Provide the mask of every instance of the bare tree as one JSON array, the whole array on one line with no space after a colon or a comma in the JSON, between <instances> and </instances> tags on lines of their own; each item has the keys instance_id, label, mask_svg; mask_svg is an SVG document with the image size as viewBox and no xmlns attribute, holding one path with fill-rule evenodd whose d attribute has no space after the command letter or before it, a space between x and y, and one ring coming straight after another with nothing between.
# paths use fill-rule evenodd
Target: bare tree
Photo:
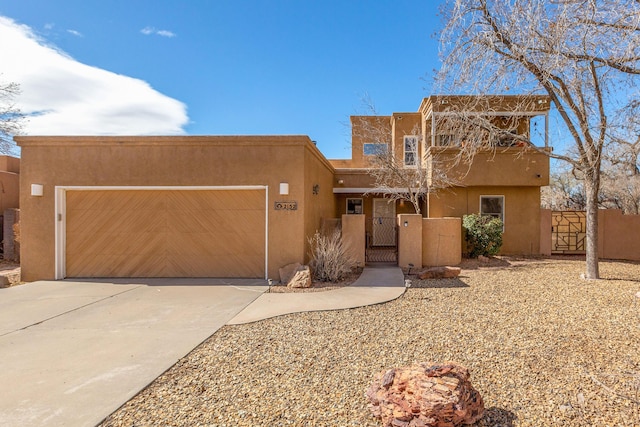
<instances>
[{"instance_id":1,"label":"bare tree","mask_svg":"<svg viewBox=\"0 0 640 427\"><path fill-rule=\"evenodd\" d=\"M640 214L640 139L635 142L619 141L603 153L603 158L601 186L598 201L598 207L605 209L619 209L625 214ZM579 210L584 211L586 207L586 199L583 182L584 180L575 169L566 167L558 169L551 174L550 185L542 189L541 202L543 208L555 210Z\"/></svg>"},{"instance_id":2,"label":"bare tree","mask_svg":"<svg viewBox=\"0 0 640 427\"><path fill-rule=\"evenodd\" d=\"M604 159L601 206L604 207L621 209L625 214L640 214L640 106L636 101L618 113L622 123L621 131L616 134L615 141L617 143L604 152Z\"/></svg>"},{"instance_id":3,"label":"bare tree","mask_svg":"<svg viewBox=\"0 0 640 427\"><path fill-rule=\"evenodd\" d=\"M564 153L529 146L552 157L566 161L584 178L587 218L586 279L599 279L597 207L600 190L603 153L606 147L614 141L616 124L615 113L622 105L629 105L637 98L636 85L640 69L640 2L633 0L449 0L443 8L445 24L441 37L443 63L438 76L439 86L447 92L483 95L516 91L524 94L547 94L574 151ZM491 139L469 138L462 150L467 158L491 144ZM488 126L480 127L491 133L490 119L484 119Z\"/></svg>"},{"instance_id":4,"label":"bare tree","mask_svg":"<svg viewBox=\"0 0 640 427\"><path fill-rule=\"evenodd\" d=\"M541 189L541 204L542 208L554 210L567 210L584 211L586 208L586 204L584 191L584 187L581 180L574 175L574 171L569 168L566 168L552 173L550 177L550 185Z\"/></svg>"},{"instance_id":5,"label":"bare tree","mask_svg":"<svg viewBox=\"0 0 640 427\"><path fill-rule=\"evenodd\" d=\"M11 82L7 83L0 82L0 153L5 154L12 154L15 150L16 146L12 138L15 135L19 134L22 128L24 117L20 110L15 103L15 99L20 93L19 85Z\"/></svg>"}]
</instances>

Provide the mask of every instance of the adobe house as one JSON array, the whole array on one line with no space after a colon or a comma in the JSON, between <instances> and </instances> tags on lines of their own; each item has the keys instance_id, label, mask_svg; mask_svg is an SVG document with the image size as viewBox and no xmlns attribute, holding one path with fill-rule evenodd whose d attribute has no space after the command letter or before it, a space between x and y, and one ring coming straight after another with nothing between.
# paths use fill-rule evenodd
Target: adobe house
<instances>
[{"instance_id":1,"label":"adobe house","mask_svg":"<svg viewBox=\"0 0 640 427\"><path fill-rule=\"evenodd\" d=\"M389 202L388 194L374 190L369 170L371 155L384 144L410 167L429 167L435 157L446 163L455 157L460 144L441 131L439 118L447 116L460 97L432 97L424 99L417 112L374 117L353 116L352 158L348 160L327 160L307 136L24 136L14 138L22 150L20 192L22 239L21 244L22 278L27 281L73 277L236 277L279 278L278 269L291 262L308 262L308 240L326 219L340 218L361 259L375 262L374 251L393 254L393 261L403 266L429 264L427 253L440 242L428 237L416 239L428 230L440 233L437 218L458 217L458 221L446 225L457 242L449 251L460 258L460 216L475 212L502 217L505 224L503 254L537 254L540 250L540 187L549 183L549 159L543 154L510 145L497 152L479 154L471 167L450 162L447 168L460 177L455 187L428 194L421 202L423 220L412 218L402 219L406 228L398 229L398 215L415 213L410 203ZM476 112L494 117L517 117L520 122L512 131L528 135L531 118L548 114L548 98L540 97L523 109L518 97L496 97L487 101L491 109ZM388 137L370 141L359 131L373 122ZM414 262L398 253L398 245L419 252Z\"/></svg>"},{"instance_id":2,"label":"adobe house","mask_svg":"<svg viewBox=\"0 0 640 427\"><path fill-rule=\"evenodd\" d=\"M423 100L417 112L395 113L390 116L355 116L351 118L352 130L352 158L348 160L331 160L337 171L334 190L338 215L363 213L366 217L367 248L374 259L396 261L395 254L376 251L376 247L396 246L397 221L385 219L416 212L410 203L399 201L389 203L389 195L383 191L372 191L374 183L369 171L377 152L390 150L400 163L408 168L422 167L433 172L434 168L444 168L452 179L450 187L436 190L423 197L421 205L422 216L428 218L461 217L468 214L477 213L499 217L504 223L502 254L540 254L540 187L549 185L549 158L542 152L525 147L516 139L497 142L497 150L479 152L471 165L455 161L464 139L453 132L446 122L455 119L455 114L471 105L476 111L463 111L468 115L490 117L493 122L508 124L510 133L530 139L533 125L541 127L540 151L548 150L547 129L549 106L549 97L499 96L487 97L480 103L468 102L473 97L455 96L432 96Z\"/></svg>"}]
</instances>

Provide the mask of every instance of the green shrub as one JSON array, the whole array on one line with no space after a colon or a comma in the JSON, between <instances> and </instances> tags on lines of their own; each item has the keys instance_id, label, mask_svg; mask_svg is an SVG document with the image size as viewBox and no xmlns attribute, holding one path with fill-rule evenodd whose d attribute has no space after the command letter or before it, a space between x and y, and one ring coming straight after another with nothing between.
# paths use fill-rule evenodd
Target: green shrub
<instances>
[{"instance_id":1,"label":"green shrub","mask_svg":"<svg viewBox=\"0 0 640 427\"><path fill-rule=\"evenodd\" d=\"M465 238L467 242L469 251L469 255L472 259L480 255L487 256L491 256L495 255L499 252L502 245L503 223L499 218L488 216L482 216L478 214L472 214L463 216L463 226L465 229Z\"/></svg>"},{"instance_id":2,"label":"green shrub","mask_svg":"<svg viewBox=\"0 0 640 427\"><path fill-rule=\"evenodd\" d=\"M331 234L325 235L317 231L313 237L309 239L311 251L310 256L311 257L310 266L315 279L322 282L336 282L341 280L346 275L352 271L355 263L349 255L347 246L343 242L340 229L335 229Z\"/></svg>"}]
</instances>

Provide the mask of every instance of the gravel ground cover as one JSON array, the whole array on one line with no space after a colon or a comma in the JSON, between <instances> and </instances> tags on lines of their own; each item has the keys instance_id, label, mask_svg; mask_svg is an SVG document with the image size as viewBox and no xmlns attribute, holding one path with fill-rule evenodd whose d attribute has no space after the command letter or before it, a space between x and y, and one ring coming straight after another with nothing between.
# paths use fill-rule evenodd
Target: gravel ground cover
<instances>
[{"instance_id":1,"label":"gravel ground cover","mask_svg":"<svg viewBox=\"0 0 640 427\"><path fill-rule=\"evenodd\" d=\"M487 411L477 426L639 426L640 422L640 301L635 295L640 289L640 264L619 262L601 262L602 281L585 281L578 279L585 262L566 260L538 260L500 267L465 270L458 279L414 281L403 297L385 304L348 310L294 314L245 325L225 326L107 419L102 426L380 426L367 409L364 392L376 372L394 366L404 366L416 361L456 361L470 368L472 384L482 393Z\"/></svg>"}]
</instances>

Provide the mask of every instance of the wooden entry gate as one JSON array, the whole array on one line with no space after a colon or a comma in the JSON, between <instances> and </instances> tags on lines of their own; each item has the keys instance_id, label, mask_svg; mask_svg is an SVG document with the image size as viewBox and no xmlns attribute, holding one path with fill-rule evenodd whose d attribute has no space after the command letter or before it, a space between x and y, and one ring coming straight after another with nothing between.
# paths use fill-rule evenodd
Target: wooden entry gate
<instances>
[{"instance_id":1,"label":"wooden entry gate","mask_svg":"<svg viewBox=\"0 0 640 427\"><path fill-rule=\"evenodd\" d=\"M556 254L581 254L585 253L586 231L586 213L582 211L552 211L551 215L552 227L552 242L551 253Z\"/></svg>"}]
</instances>

